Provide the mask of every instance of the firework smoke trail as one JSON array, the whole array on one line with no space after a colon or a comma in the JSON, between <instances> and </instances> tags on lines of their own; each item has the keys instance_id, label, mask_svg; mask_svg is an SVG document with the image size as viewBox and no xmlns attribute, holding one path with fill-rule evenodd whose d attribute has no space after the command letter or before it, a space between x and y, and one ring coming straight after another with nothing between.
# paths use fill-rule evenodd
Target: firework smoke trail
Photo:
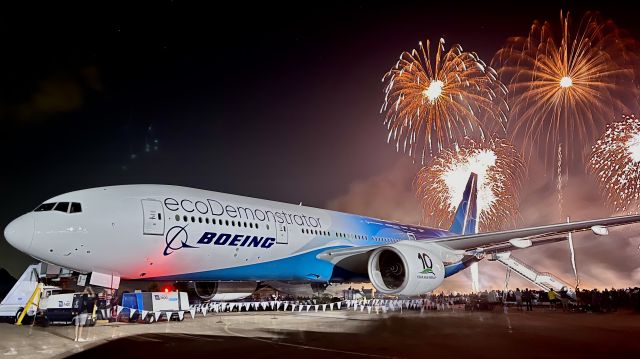
<instances>
[{"instance_id":1,"label":"firework smoke trail","mask_svg":"<svg viewBox=\"0 0 640 359\"><path fill-rule=\"evenodd\" d=\"M612 207L616 212L627 213L636 213L640 211L640 120L633 115L629 116L623 115L623 120L608 125L602 137L596 141L587 165L588 172L594 174L608 205Z\"/></svg>"},{"instance_id":2,"label":"firework smoke trail","mask_svg":"<svg viewBox=\"0 0 640 359\"><path fill-rule=\"evenodd\" d=\"M542 155L549 169L551 164L562 159L555 156L555 152L562 143L565 167L575 158L581 161L585 158L589 148L608 122L618 113L628 111L626 104L634 104L637 92L634 82L634 55L630 49L635 45L635 41L620 31L612 21L603 21L597 14L587 13L577 28L573 27L568 13L565 17L561 12L561 36L555 37L550 23L534 22L528 36L509 39L505 47L498 52L492 62L509 91L507 102L510 107L509 123L507 129L512 142L522 145L528 157Z\"/></svg>"},{"instance_id":3,"label":"firework smoke trail","mask_svg":"<svg viewBox=\"0 0 640 359\"><path fill-rule=\"evenodd\" d=\"M563 167L562 160L562 143L558 147L557 157L558 155L557 166L557 187L558 201L560 216L562 216L563 210L563 184L564 186L562 172Z\"/></svg>"},{"instance_id":4,"label":"firework smoke trail","mask_svg":"<svg viewBox=\"0 0 640 359\"><path fill-rule=\"evenodd\" d=\"M436 58L433 58L428 40L425 48L420 41L418 49L402 53L398 62L381 80L388 83L385 87L385 99L380 113L386 113L384 122L388 129L388 142L395 141L397 151L402 151L414 157L419 155L423 164L426 158L467 136L477 135L484 140L485 133L504 133L507 107L504 98L506 94L506 87L498 80L496 71L489 67L474 52L465 52L460 45L455 45L446 52L443 38L437 44Z\"/></svg>"},{"instance_id":5,"label":"firework smoke trail","mask_svg":"<svg viewBox=\"0 0 640 359\"><path fill-rule=\"evenodd\" d=\"M435 157L430 165L421 169L416 177L414 184L418 197L422 204L423 212L423 221L427 224L440 227L451 222L457 206L462 198L466 183L471 172L475 172L478 176L478 204L479 226L481 231L488 231L501 229L507 224L514 224L518 216L519 193L525 173L525 165L521 155L507 140L500 139L483 142L466 141L462 147L451 150L445 150Z\"/></svg>"}]
</instances>

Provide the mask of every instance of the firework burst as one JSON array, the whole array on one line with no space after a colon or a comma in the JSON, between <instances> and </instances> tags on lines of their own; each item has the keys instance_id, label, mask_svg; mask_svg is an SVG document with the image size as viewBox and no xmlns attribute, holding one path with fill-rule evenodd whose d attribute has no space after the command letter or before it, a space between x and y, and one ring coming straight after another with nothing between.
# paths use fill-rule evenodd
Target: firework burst
<instances>
[{"instance_id":1,"label":"firework burst","mask_svg":"<svg viewBox=\"0 0 640 359\"><path fill-rule=\"evenodd\" d=\"M423 209L423 219L426 224L442 227L452 221L457 206L462 198L466 183L471 172L478 174L478 205L479 225L480 231L488 231L501 229L505 225L515 221L518 217L519 190L525 174L525 166L522 157L515 148L505 140L497 139L484 142L475 142L471 140L467 140L464 146L454 150L445 150L434 158L430 166L421 169L415 179L414 186Z\"/></svg>"},{"instance_id":2,"label":"firework burst","mask_svg":"<svg viewBox=\"0 0 640 359\"><path fill-rule=\"evenodd\" d=\"M432 57L429 40L424 47L420 41L418 50L402 53L396 64L381 80L388 83L385 87L385 99L380 112L386 114L384 122L388 129L388 142L395 141L397 151L408 152L409 156L420 156L423 164L426 157L438 152L450 144L455 143L460 138L477 133L483 138L487 131L504 131L506 103L503 99L507 88L498 80L496 71L489 67L474 52L465 52L460 45L455 45L446 52L443 38L438 42L435 58Z\"/></svg>"},{"instance_id":3,"label":"firework burst","mask_svg":"<svg viewBox=\"0 0 640 359\"><path fill-rule=\"evenodd\" d=\"M640 210L640 163L640 120L632 115L623 117L623 121L613 123L607 126L603 136L596 141L587 165L587 170L596 176L600 188L606 198L607 203L617 212L636 213Z\"/></svg>"},{"instance_id":4,"label":"firework burst","mask_svg":"<svg viewBox=\"0 0 640 359\"><path fill-rule=\"evenodd\" d=\"M560 36L555 36L549 23L534 23L528 36L509 39L506 46L497 53L492 62L509 91L508 102L511 110L507 129L513 141L522 144L529 157L535 153L544 156L545 162L549 166L563 159L554 157L561 145L565 156L582 160L595 139L607 123L613 119L617 113L627 111L626 102L631 103L635 97L634 74L630 49L634 42L630 37L625 37L612 21L602 21L598 15L587 13L574 32L569 15L564 16L560 13L561 29Z\"/></svg>"}]
</instances>

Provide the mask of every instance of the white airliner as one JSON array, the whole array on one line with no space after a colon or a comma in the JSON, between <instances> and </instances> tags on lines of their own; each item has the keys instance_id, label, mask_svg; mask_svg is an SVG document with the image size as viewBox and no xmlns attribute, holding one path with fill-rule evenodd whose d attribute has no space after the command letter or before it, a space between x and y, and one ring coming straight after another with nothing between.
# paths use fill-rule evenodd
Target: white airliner
<instances>
[{"instance_id":1,"label":"white airliner","mask_svg":"<svg viewBox=\"0 0 640 359\"><path fill-rule=\"evenodd\" d=\"M256 283L269 282L290 285L314 283L320 284L370 281L379 292L392 295L419 295L436 289L445 278L458 272L486 254L565 240L568 233L588 230L605 235L608 227L640 222L638 215L607 218L488 233L477 233L477 175L471 174L450 230L434 229L327 210L169 185L127 185L86 189L57 196L11 222L4 231L5 237L12 246L39 260L83 273L90 273L91 283L116 288L121 279L194 281L197 294L204 298L211 298L217 293L236 292L241 288L256 289Z\"/></svg>"}]
</instances>

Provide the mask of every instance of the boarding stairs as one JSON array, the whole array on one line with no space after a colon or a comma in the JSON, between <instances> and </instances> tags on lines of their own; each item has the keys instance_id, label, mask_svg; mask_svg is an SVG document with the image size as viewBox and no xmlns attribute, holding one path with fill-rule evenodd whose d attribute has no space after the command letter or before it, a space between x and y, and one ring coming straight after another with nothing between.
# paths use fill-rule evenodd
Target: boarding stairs
<instances>
[{"instance_id":1,"label":"boarding stairs","mask_svg":"<svg viewBox=\"0 0 640 359\"><path fill-rule=\"evenodd\" d=\"M575 300L576 296L574 289L566 282L549 272L539 272L536 269L517 258L512 256L511 252L493 253L491 259L502 264L531 282L543 290L547 292L552 289L557 292L561 291L564 287L567 291L567 294Z\"/></svg>"},{"instance_id":2,"label":"boarding stairs","mask_svg":"<svg viewBox=\"0 0 640 359\"><path fill-rule=\"evenodd\" d=\"M41 263L36 265L30 265L16 282L12 288L0 304L0 317L16 317L23 310L34 291L38 285L40 275L42 271ZM30 316L35 314L37 307L33 305L28 308L28 313Z\"/></svg>"},{"instance_id":3,"label":"boarding stairs","mask_svg":"<svg viewBox=\"0 0 640 359\"><path fill-rule=\"evenodd\" d=\"M20 313L27 305L34 292L43 278L49 278L53 282L59 282L61 278L69 278L73 271L57 266L42 263L29 265L5 297L0 303L0 317L13 317L17 318ZM30 304L26 314L33 316L37 310L36 304ZM44 290L60 289L59 287L53 286L44 286Z\"/></svg>"}]
</instances>

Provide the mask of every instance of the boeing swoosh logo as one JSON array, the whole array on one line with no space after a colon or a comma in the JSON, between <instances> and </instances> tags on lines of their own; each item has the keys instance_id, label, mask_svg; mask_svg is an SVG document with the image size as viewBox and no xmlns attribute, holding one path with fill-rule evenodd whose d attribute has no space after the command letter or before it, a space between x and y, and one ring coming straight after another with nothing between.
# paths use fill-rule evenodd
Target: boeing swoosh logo
<instances>
[{"instance_id":1,"label":"boeing swoosh logo","mask_svg":"<svg viewBox=\"0 0 640 359\"><path fill-rule=\"evenodd\" d=\"M199 248L194 246L187 244L188 238L188 232L185 230L188 224L183 227L181 226L175 226L169 229L166 234L166 246L163 252L164 256L166 256L182 248Z\"/></svg>"}]
</instances>

